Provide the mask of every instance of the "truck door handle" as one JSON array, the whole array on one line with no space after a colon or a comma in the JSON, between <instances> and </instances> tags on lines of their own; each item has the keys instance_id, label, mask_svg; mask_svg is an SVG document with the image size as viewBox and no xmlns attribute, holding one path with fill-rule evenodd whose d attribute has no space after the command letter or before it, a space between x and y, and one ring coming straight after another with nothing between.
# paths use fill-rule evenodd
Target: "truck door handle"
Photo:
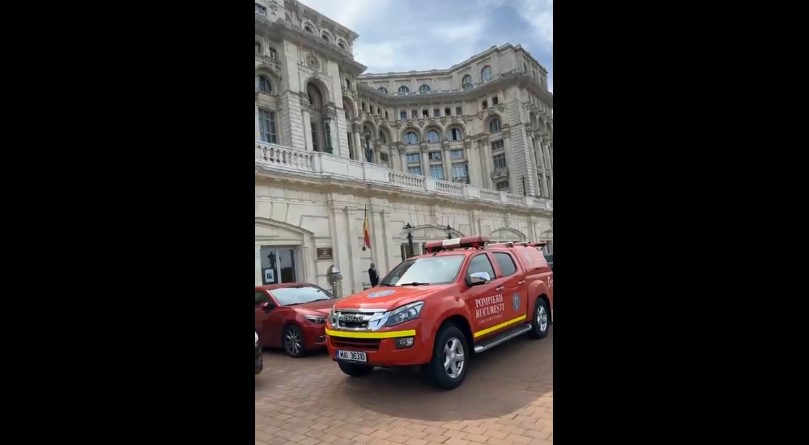
<instances>
[{"instance_id":1,"label":"truck door handle","mask_svg":"<svg viewBox=\"0 0 809 445\"><path fill-rule=\"evenodd\" d=\"M521 280L523 281L518 282L518 285L521 285L525 283L525 280Z\"/></svg>"},{"instance_id":2,"label":"truck door handle","mask_svg":"<svg viewBox=\"0 0 809 445\"><path fill-rule=\"evenodd\" d=\"M503 290L504 288L504 286L500 286L495 289L498 291Z\"/></svg>"}]
</instances>

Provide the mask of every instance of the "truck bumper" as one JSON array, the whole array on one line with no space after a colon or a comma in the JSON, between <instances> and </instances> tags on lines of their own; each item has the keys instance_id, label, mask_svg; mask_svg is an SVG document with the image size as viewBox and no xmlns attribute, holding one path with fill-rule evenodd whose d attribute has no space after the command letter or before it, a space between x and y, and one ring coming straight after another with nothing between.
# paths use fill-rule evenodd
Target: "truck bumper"
<instances>
[{"instance_id":1,"label":"truck bumper","mask_svg":"<svg viewBox=\"0 0 809 445\"><path fill-rule=\"evenodd\" d=\"M429 338L416 326L397 326L396 330L369 332L359 332L327 330L327 347L329 355L335 361L339 360L336 354L338 350L365 352L367 359L366 364L376 366L408 366L421 365L429 362L431 358L433 345ZM407 337L413 339L412 346L406 347L397 346L397 341L406 341ZM389 338L373 338L377 336L383 336L396 335ZM361 362L350 361L350 363L363 363Z\"/></svg>"}]
</instances>

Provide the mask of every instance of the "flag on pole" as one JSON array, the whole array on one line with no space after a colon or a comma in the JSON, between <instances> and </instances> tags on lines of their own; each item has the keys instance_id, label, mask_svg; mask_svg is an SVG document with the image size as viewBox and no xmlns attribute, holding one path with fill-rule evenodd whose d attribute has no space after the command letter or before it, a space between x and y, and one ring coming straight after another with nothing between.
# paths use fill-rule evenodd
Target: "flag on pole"
<instances>
[{"instance_id":1,"label":"flag on pole","mask_svg":"<svg viewBox=\"0 0 809 445\"><path fill-rule=\"evenodd\" d=\"M368 223L367 210L367 205L365 208L365 217L363 225L363 229L364 241L363 250L367 250L365 249L371 247L370 242L369 225Z\"/></svg>"}]
</instances>

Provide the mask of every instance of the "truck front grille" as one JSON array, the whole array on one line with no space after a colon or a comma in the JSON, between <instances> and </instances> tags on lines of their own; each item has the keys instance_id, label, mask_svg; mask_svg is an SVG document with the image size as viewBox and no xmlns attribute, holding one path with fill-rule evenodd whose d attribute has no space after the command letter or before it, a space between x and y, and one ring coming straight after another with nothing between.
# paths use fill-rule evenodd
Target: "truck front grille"
<instances>
[{"instance_id":1,"label":"truck front grille","mask_svg":"<svg viewBox=\"0 0 809 445\"><path fill-rule=\"evenodd\" d=\"M331 339L334 346L338 348L354 349L359 350L371 350L375 351L379 349L380 341L379 339L360 339L354 338L332 337Z\"/></svg>"}]
</instances>

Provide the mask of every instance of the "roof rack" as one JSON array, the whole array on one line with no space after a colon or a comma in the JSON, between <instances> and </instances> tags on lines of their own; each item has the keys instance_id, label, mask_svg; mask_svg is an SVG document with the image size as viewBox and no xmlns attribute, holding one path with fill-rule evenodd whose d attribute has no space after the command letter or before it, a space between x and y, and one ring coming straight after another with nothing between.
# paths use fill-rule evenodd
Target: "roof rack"
<instances>
[{"instance_id":1,"label":"roof rack","mask_svg":"<svg viewBox=\"0 0 809 445\"><path fill-rule=\"evenodd\" d=\"M429 253L435 253L447 250L473 248L481 248L490 241L484 236L470 236L468 237L456 238L437 241L430 241L425 244L425 250Z\"/></svg>"}]
</instances>

